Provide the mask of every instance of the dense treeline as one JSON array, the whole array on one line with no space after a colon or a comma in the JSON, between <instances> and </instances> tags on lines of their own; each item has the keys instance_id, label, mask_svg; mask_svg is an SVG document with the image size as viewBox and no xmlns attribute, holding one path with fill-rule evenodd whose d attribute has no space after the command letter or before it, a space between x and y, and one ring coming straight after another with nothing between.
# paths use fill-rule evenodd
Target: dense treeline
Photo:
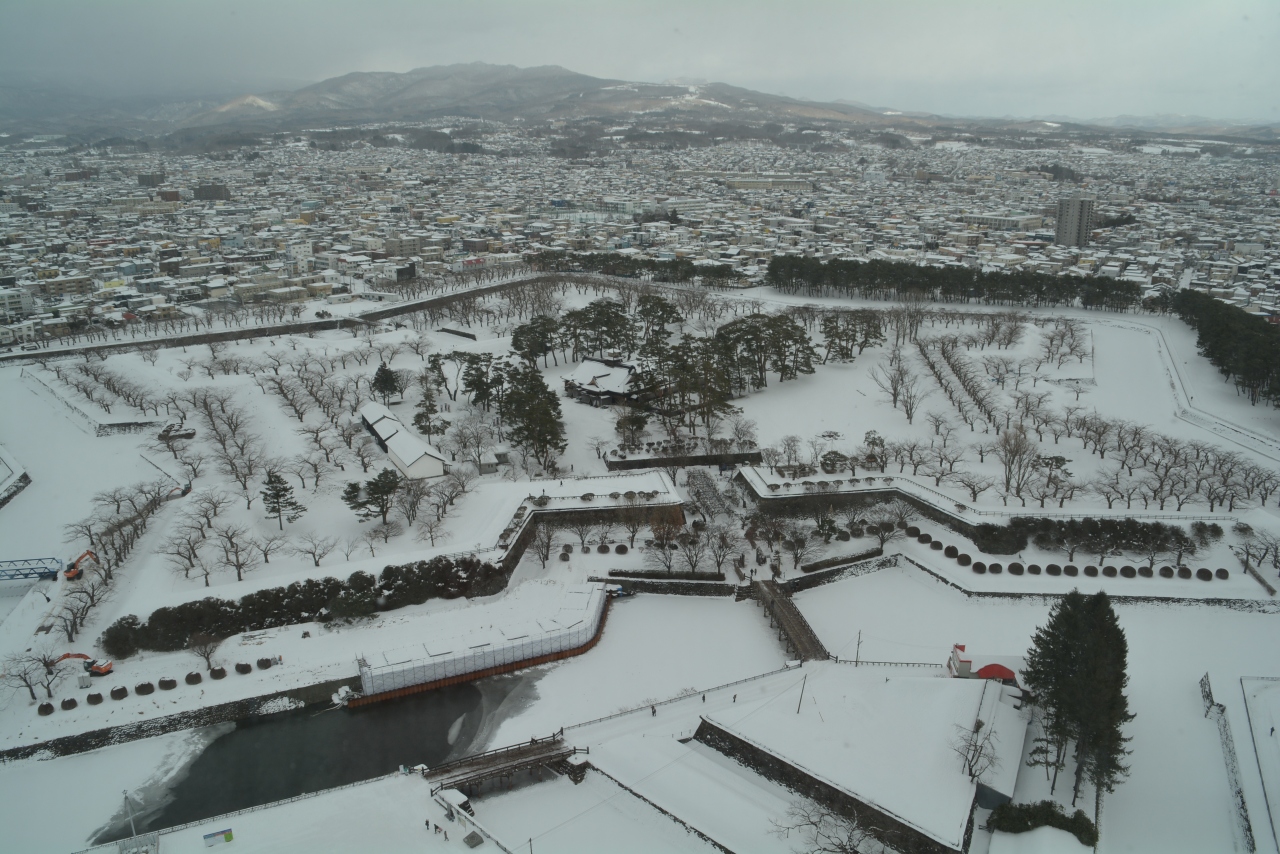
<instances>
[{"instance_id":1,"label":"dense treeline","mask_svg":"<svg viewBox=\"0 0 1280 854\"><path fill-rule=\"evenodd\" d=\"M912 298L951 302L1028 306L1080 306L1087 309L1126 311L1139 306L1142 290L1137 284L1104 277L1055 276L1027 271L990 273L963 266L929 267L906 263L875 260L864 261L836 260L824 262L815 258L776 256L769 263L768 282L780 291L815 296L851 296L872 299L897 300Z\"/></svg>"},{"instance_id":2,"label":"dense treeline","mask_svg":"<svg viewBox=\"0 0 1280 854\"><path fill-rule=\"evenodd\" d=\"M1201 291L1185 289L1177 292L1171 306L1181 319L1196 330L1199 350L1224 376L1234 381L1238 390L1247 395L1254 406L1260 401L1269 401L1280 407L1280 328L1264 319L1222 302Z\"/></svg>"},{"instance_id":3,"label":"dense treeline","mask_svg":"<svg viewBox=\"0 0 1280 854\"><path fill-rule=\"evenodd\" d=\"M312 621L360 618L437 598L479 597L499 593L506 585L506 575L500 568L471 556L456 559L440 556L428 560L400 566L386 566L379 577L359 570L343 581L332 577L312 579L250 593L235 601L211 597L155 610L144 623L135 614L122 617L104 631L101 641L104 651L114 658L126 658L139 650L174 651L186 648L194 634L223 638L237 634Z\"/></svg>"},{"instance_id":4,"label":"dense treeline","mask_svg":"<svg viewBox=\"0 0 1280 854\"><path fill-rule=\"evenodd\" d=\"M654 281L671 282L689 282L696 276L711 280L724 280L738 278L738 273L728 265L696 265L689 259L662 261L610 252L591 252L587 253L542 253L528 257L527 261L533 269L543 272L588 272L636 279L647 273Z\"/></svg>"},{"instance_id":5,"label":"dense treeline","mask_svg":"<svg viewBox=\"0 0 1280 854\"><path fill-rule=\"evenodd\" d=\"M1125 690L1127 683L1127 640L1105 591L1087 597L1075 590L1063 597L1051 610L1047 624L1036 631L1022 676L1040 714L1040 733L1028 763L1053 769L1051 793L1055 790L1059 771L1066 767L1069 750L1074 759L1073 808L1081 793L1082 784L1087 781L1094 790L1094 823L1098 820L1104 794L1112 792L1129 771L1124 759L1129 753L1123 729L1135 716L1129 712Z\"/></svg>"}]
</instances>

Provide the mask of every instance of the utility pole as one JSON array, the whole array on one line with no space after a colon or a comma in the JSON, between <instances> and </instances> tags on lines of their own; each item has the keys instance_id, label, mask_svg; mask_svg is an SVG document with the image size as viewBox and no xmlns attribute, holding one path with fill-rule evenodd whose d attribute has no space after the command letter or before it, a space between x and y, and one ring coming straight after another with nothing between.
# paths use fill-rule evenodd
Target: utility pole
<instances>
[{"instance_id":1,"label":"utility pole","mask_svg":"<svg viewBox=\"0 0 1280 854\"><path fill-rule=\"evenodd\" d=\"M797 705L797 715L799 714L800 710L806 683L807 683L807 673L802 680L802 688L800 694L800 698Z\"/></svg>"},{"instance_id":2,"label":"utility pole","mask_svg":"<svg viewBox=\"0 0 1280 854\"><path fill-rule=\"evenodd\" d=\"M861 632L859 629L857 640L857 644L855 654L855 667L859 666L860 658Z\"/></svg>"}]
</instances>

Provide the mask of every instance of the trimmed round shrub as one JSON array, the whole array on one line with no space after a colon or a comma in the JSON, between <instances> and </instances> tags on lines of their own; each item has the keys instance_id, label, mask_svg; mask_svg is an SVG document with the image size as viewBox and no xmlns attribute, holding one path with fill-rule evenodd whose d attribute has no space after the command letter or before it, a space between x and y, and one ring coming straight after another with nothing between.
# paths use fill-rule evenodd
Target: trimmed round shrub
<instances>
[{"instance_id":1,"label":"trimmed round shrub","mask_svg":"<svg viewBox=\"0 0 1280 854\"><path fill-rule=\"evenodd\" d=\"M917 536L917 541L923 544L927 544L931 543L933 538L929 533L923 533Z\"/></svg>"},{"instance_id":2,"label":"trimmed round shrub","mask_svg":"<svg viewBox=\"0 0 1280 854\"><path fill-rule=\"evenodd\" d=\"M587 502L594 500L595 496L594 493L589 492L582 494L581 499L582 501Z\"/></svg>"},{"instance_id":3,"label":"trimmed round shrub","mask_svg":"<svg viewBox=\"0 0 1280 854\"><path fill-rule=\"evenodd\" d=\"M269 669L274 665L274 660L270 658L265 657L257 660L257 665L258 669L263 670Z\"/></svg>"},{"instance_id":4,"label":"trimmed round shrub","mask_svg":"<svg viewBox=\"0 0 1280 854\"><path fill-rule=\"evenodd\" d=\"M252 666L247 663L237 663L234 668L238 674L248 674L252 672Z\"/></svg>"},{"instance_id":5,"label":"trimmed round shrub","mask_svg":"<svg viewBox=\"0 0 1280 854\"><path fill-rule=\"evenodd\" d=\"M627 554L629 550L627 545L623 543L618 543L614 548L614 553L621 555Z\"/></svg>"},{"instance_id":6,"label":"trimmed round shrub","mask_svg":"<svg viewBox=\"0 0 1280 854\"><path fill-rule=\"evenodd\" d=\"M1037 564L1030 564L1027 568L1028 574L1037 576L1042 574L1042 567Z\"/></svg>"},{"instance_id":7,"label":"trimmed round shrub","mask_svg":"<svg viewBox=\"0 0 1280 854\"><path fill-rule=\"evenodd\" d=\"M609 554L611 550L607 544L603 544L598 545L596 551L601 554Z\"/></svg>"},{"instance_id":8,"label":"trimmed round shrub","mask_svg":"<svg viewBox=\"0 0 1280 854\"><path fill-rule=\"evenodd\" d=\"M198 672L190 672L185 677L186 684L191 685L201 684L203 676Z\"/></svg>"},{"instance_id":9,"label":"trimmed round shrub","mask_svg":"<svg viewBox=\"0 0 1280 854\"><path fill-rule=\"evenodd\" d=\"M1048 564L1045 569L1047 575L1052 576L1060 576L1062 572L1061 566L1054 564Z\"/></svg>"},{"instance_id":10,"label":"trimmed round shrub","mask_svg":"<svg viewBox=\"0 0 1280 854\"><path fill-rule=\"evenodd\" d=\"M941 551L944 549L943 545L940 541L934 540L929 544L932 550Z\"/></svg>"},{"instance_id":11,"label":"trimmed round shrub","mask_svg":"<svg viewBox=\"0 0 1280 854\"><path fill-rule=\"evenodd\" d=\"M566 543L562 545L561 551L567 553L572 552L574 548L571 543Z\"/></svg>"},{"instance_id":12,"label":"trimmed round shrub","mask_svg":"<svg viewBox=\"0 0 1280 854\"><path fill-rule=\"evenodd\" d=\"M1143 578L1151 578L1155 575L1151 566L1142 566L1138 568L1138 575Z\"/></svg>"},{"instance_id":13,"label":"trimmed round shrub","mask_svg":"<svg viewBox=\"0 0 1280 854\"><path fill-rule=\"evenodd\" d=\"M621 497L621 492L615 491L610 493L609 498L616 500Z\"/></svg>"},{"instance_id":14,"label":"trimmed round shrub","mask_svg":"<svg viewBox=\"0 0 1280 854\"><path fill-rule=\"evenodd\" d=\"M1000 574L1003 570L1002 564L997 563L993 563L988 566L988 571L992 574Z\"/></svg>"},{"instance_id":15,"label":"trimmed round shrub","mask_svg":"<svg viewBox=\"0 0 1280 854\"><path fill-rule=\"evenodd\" d=\"M118 701L124 699L128 696L128 689L124 686L115 686L110 691L110 697L114 700Z\"/></svg>"},{"instance_id":16,"label":"trimmed round shrub","mask_svg":"<svg viewBox=\"0 0 1280 854\"><path fill-rule=\"evenodd\" d=\"M1090 577L1097 577L1099 573L1098 567L1091 565L1085 566L1083 571L1085 576Z\"/></svg>"},{"instance_id":17,"label":"trimmed round shrub","mask_svg":"<svg viewBox=\"0 0 1280 854\"><path fill-rule=\"evenodd\" d=\"M559 555L559 560L565 562L570 561L570 556L569 552L561 552Z\"/></svg>"},{"instance_id":18,"label":"trimmed round shrub","mask_svg":"<svg viewBox=\"0 0 1280 854\"><path fill-rule=\"evenodd\" d=\"M957 563L961 566L967 566L972 562L972 558L967 554L960 554L956 557Z\"/></svg>"},{"instance_id":19,"label":"trimmed round shrub","mask_svg":"<svg viewBox=\"0 0 1280 854\"><path fill-rule=\"evenodd\" d=\"M944 555L949 558L955 558L959 555L958 548L953 545L947 545L944 550Z\"/></svg>"},{"instance_id":20,"label":"trimmed round shrub","mask_svg":"<svg viewBox=\"0 0 1280 854\"><path fill-rule=\"evenodd\" d=\"M918 537L921 533L919 527L912 525L906 528L906 532L907 536L914 537Z\"/></svg>"},{"instance_id":21,"label":"trimmed round shrub","mask_svg":"<svg viewBox=\"0 0 1280 854\"><path fill-rule=\"evenodd\" d=\"M1105 577L1114 578L1118 576L1118 571L1116 567L1112 565L1107 565L1102 568L1102 573Z\"/></svg>"},{"instance_id":22,"label":"trimmed round shrub","mask_svg":"<svg viewBox=\"0 0 1280 854\"><path fill-rule=\"evenodd\" d=\"M841 542L848 542L851 538L850 533L845 530L839 530L836 535L836 539Z\"/></svg>"},{"instance_id":23,"label":"trimmed round shrub","mask_svg":"<svg viewBox=\"0 0 1280 854\"><path fill-rule=\"evenodd\" d=\"M174 679L165 677L160 679L158 684L160 689L166 691L176 689L178 682Z\"/></svg>"},{"instance_id":24,"label":"trimmed round shrub","mask_svg":"<svg viewBox=\"0 0 1280 854\"><path fill-rule=\"evenodd\" d=\"M154 693L155 687L151 682L143 682L135 686L134 692L142 697Z\"/></svg>"},{"instance_id":25,"label":"trimmed round shrub","mask_svg":"<svg viewBox=\"0 0 1280 854\"><path fill-rule=\"evenodd\" d=\"M1120 568L1120 572L1121 576L1127 579L1131 579L1136 577L1137 573L1136 569L1132 566L1126 565Z\"/></svg>"},{"instance_id":26,"label":"trimmed round shrub","mask_svg":"<svg viewBox=\"0 0 1280 854\"><path fill-rule=\"evenodd\" d=\"M1192 578L1192 572L1190 568L1184 566L1178 568L1177 574L1180 579L1186 580Z\"/></svg>"},{"instance_id":27,"label":"trimmed round shrub","mask_svg":"<svg viewBox=\"0 0 1280 854\"><path fill-rule=\"evenodd\" d=\"M74 698L69 697L63 699L60 704L61 710L68 711L74 709L78 706L78 701Z\"/></svg>"},{"instance_id":28,"label":"trimmed round shrub","mask_svg":"<svg viewBox=\"0 0 1280 854\"><path fill-rule=\"evenodd\" d=\"M215 667L210 672L210 678L214 680L220 680L226 677L227 673L225 667Z\"/></svg>"},{"instance_id":29,"label":"trimmed round shrub","mask_svg":"<svg viewBox=\"0 0 1280 854\"><path fill-rule=\"evenodd\" d=\"M986 566L984 562L979 561L977 562L973 562L972 567L973 572L977 574L985 574L987 570Z\"/></svg>"},{"instance_id":30,"label":"trimmed round shrub","mask_svg":"<svg viewBox=\"0 0 1280 854\"><path fill-rule=\"evenodd\" d=\"M672 551L677 551L679 548L679 544L675 542L669 543L669 549Z\"/></svg>"},{"instance_id":31,"label":"trimmed round shrub","mask_svg":"<svg viewBox=\"0 0 1280 854\"><path fill-rule=\"evenodd\" d=\"M1025 570L1024 566L1020 563L1014 562L1009 565L1008 570L1011 575L1020 576L1024 574Z\"/></svg>"},{"instance_id":32,"label":"trimmed round shrub","mask_svg":"<svg viewBox=\"0 0 1280 854\"><path fill-rule=\"evenodd\" d=\"M904 521L900 520L896 522L896 527L901 530L905 531L908 527L908 523Z\"/></svg>"},{"instance_id":33,"label":"trimmed round shrub","mask_svg":"<svg viewBox=\"0 0 1280 854\"><path fill-rule=\"evenodd\" d=\"M1207 568L1201 568L1196 571L1196 578L1202 581L1213 581L1213 572Z\"/></svg>"},{"instance_id":34,"label":"trimmed round shrub","mask_svg":"<svg viewBox=\"0 0 1280 854\"><path fill-rule=\"evenodd\" d=\"M865 536L865 529L860 526L856 526L849 529L850 536L853 538L860 538Z\"/></svg>"},{"instance_id":35,"label":"trimmed round shrub","mask_svg":"<svg viewBox=\"0 0 1280 854\"><path fill-rule=\"evenodd\" d=\"M38 711L39 716L46 716L54 714L55 709L54 704L47 702L39 704Z\"/></svg>"},{"instance_id":36,"label":"trimmed round shrub","mask_svg":"<svg viewBox=\"0 0 1280 854\"><path fill-rule=\"evenodd\" d=\"M87 695L86 700L90 705L97 705L103 703L104 699L102 694L98 692L94 692Z\"/></svg>"},{"instance_id":37,"label":"trimmed round shrub","mask_svg":"<svg viewBox=\"0 0 1280 854\"><path fill-rule=\"evenodd\" d=\"M1224 568L1218 568L1215 573L1216 577L1220 580L1227 580L1229 577L1229 571Z\"/></svg>"},{"instance_id":38,"label":"trimmed round shrub","mask_svg":"<svg viewBox=\"0 0 1280 854\"><path fill-rule=\"evenodd\" d=\"M1167 565L1160 567L1159 572L1160 577L1165 578L1173 578L1175 573L1173 567Z\"/></svg>"},{"instance_id":39,"label":"trimmed round shrub","mask_svg":"<svg viewBox=\"0 0 1280 854\"><path fill-rule=\"evenodd\" d=\"M1079 573L1079 568L1071 564L1063 566L1063 574L1069 577L1077 577Z\"/></svg>"}]
</instances>

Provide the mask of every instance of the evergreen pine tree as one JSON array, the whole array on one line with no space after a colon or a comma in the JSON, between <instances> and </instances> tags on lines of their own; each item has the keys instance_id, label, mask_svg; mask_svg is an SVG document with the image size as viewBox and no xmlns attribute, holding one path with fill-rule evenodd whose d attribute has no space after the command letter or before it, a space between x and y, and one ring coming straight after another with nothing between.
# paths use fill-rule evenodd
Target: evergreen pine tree
<instances>
[{"instance_id":1,"label":"evergreen pine tree","mask_svg":"<svg viewBox=\"0 0 1280 854\"><path fill-rule=\"evenodd\" d=\"M385 524L388 516L394 505L395 496L404 484L405 480L395 469L385 469L362 485L358 482L347 483L341 498L362 520L378 518Z\"/></svg>"},{"instance_id":2,"label":"evergreen pine tree","mask_svg":"<svg viewBox=\"0 0 1280 854\"><path fill-rule=\"evenodd\" d=\"M435 419L439 412L433 389L424 392L423 396L415 408L415 412L412 421L415 428L430 439L432 435L436 430L438 425Z\"/></svg>"},{"instance_id":3,"label":"evergreen pine tree","mask_svg":"<svg viewBox=\"0 0 1280 854\"><path fill-rule=\"evenodd\" d=\"M372 381L371 389L382 398L383 405L387 404L391 395L400 393L401 389L400 381L394 372L384 363L380 363Z\"/></svg>"},{"instance_id":4,"label":"evergreen pine tree","mask_svg":"<svg viewBox=\"0 0 1280 854\"><path fill-rule=\"evenodd\" d=\"M298 520L307 509L294 498L293 489L278 473L269 470L264 483L265 488L260 492L268 517L276 517L281 531L285 520L292 523Z\"/></svg>"},{"instance_id":5,"label":"evergreen pine tree","mask_svg":"<svg viewBox=\"0 0 1280 854\"><path fill-rule=\"evenodd\" d=\"M513 443L533 456L543 467L550 468L555 456L566 448L565 433L558 397L547 386L540 373L534 368L523 366L508 373L509 388L503 400L502 419L509 425L508 436Z\"/></svg>"},{"instance_id":6,"label":"evergreen pine tree","mask_svg":"<svg viewBox=\"0 0 1280 854\"><path fill-rule=\"evenodd\" d=\"M1051 611L1048 623L1036 631L1022 677L1042 713L1040 746L1032 751L1031 763L1054 768L1053 787L1065 762L1068 746L1074 741L1075 776L1072 792L1072 806L1078 800L1082 784L1087 781L1095 788L1095 820L1100 812L1103 794L1111 792L1129 772L1123 758L1129 753L1122 727L1133 719L1124 691L1127 684L1127 641L1105 591L1087 597L1074 590L1062 598Z\"/></svg>"}]
</instances>

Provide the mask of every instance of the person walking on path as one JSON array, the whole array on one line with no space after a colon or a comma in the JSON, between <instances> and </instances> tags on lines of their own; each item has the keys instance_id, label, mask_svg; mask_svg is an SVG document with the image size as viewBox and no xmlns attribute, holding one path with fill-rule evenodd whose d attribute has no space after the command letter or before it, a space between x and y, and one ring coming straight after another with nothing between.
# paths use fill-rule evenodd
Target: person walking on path
<instances>
[{"instance_id":1,"label":"person walking on path","mask_svg":"<svg viewBox=\"0 0 1280 854\"><path fill-rule=\"evenodd\" d=\"M651 705L651 716L656 716L656 705Z\"/></svg>"}]
</instances>

